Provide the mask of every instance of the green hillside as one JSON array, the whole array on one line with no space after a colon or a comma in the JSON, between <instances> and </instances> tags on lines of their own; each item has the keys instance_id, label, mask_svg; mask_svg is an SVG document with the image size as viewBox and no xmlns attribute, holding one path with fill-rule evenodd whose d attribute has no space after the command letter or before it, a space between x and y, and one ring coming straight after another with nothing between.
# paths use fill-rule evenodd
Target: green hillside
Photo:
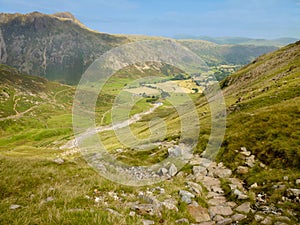
<instances>
[{"instance_id":1,"label":"green hillside","mask_svg":"<svg viewBox=\"0 0 300 225\"><path fill-rule=\"evenodd\" d=\"M0 224L144 224L150 221L156 224L177 224L180 219L185 224L217 223L260 224L268 223L299 224L299 203L297 195L299 189L300 167L300 130L299 88L300 66L300 41L273 52L261 56L220 83L226 101L227 117L226 134L217 158L218 164L212 161L203 171L203 159L199 156L205 149L211 130L211 115L208 103L202 93L187 93L196 105L201 130L198 143L193 156L185 166L162 182L146 186L134 187L115 183L100 176L84 159L77 148L60 148L73 139L72 126L72 105L75 88L38 77L25 75L10 67L4 65L0 65L0 134ZM170 146L174 147L178 144L181 126L177 111L166 98L158 95L153 98L163 104L153 112L142 116L140 120L130 124L131 132L141 139L141 146L127 147L122 145L112 130L103 131L98 135L114 158L131 165L148 165L167 158ZM111 124L110 109L115 97L123 87L128 91L133 80L149 75L165 76L168 82L182 72L167 65L162 65L163 70L149 64L147 71L141 71L137 65L120 71L108 81L98 99L95 111L97 126ZM152 96L144 95L132 109L130 115L146 112L154 106L151 104ZM148 143L146 138L160 128L162 124L168 125L164 139L153 139L153 143ZM170 97L180 102L182 93L170 93ZM153 80L156 84L165 85L165 80ZM134 100L137 94L127 94L128 99ZM195 125L192 119L188 121L190 128ZM144 145L148 145L146 149L138 149ZM169 174L171 165L166 165ZM142 176L138 170L134 175ZM149 130L151 122L154 128ZM190 114L182 116L189 118ZM124 171L119 173L126 176Z\"/></svg>"}]
</instances>

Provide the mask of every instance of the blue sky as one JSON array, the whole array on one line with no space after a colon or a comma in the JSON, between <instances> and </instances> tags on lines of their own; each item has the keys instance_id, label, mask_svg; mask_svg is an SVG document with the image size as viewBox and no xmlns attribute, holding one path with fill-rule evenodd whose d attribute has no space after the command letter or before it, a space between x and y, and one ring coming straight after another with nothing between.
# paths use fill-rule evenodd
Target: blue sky
<instances>
[{"instance_id":1,"label":"blue sky","mask_svg":"<svg viewBox=\"0 0 300 225\"><path fill-rule=\"evenodd\" d=\"M0 0L0 12L15 12L26 13L34 11L38 11L44 13L53 13L63 11L68 11L72 13L82 22L89 27L102 32L113 33L140 34L165 36L184 35L232 36L242 36L258 38L266 38L293 37L300 38L300 0L83 0L50 0L46 1L40 0Z\"/></svg>"}]
</instances>

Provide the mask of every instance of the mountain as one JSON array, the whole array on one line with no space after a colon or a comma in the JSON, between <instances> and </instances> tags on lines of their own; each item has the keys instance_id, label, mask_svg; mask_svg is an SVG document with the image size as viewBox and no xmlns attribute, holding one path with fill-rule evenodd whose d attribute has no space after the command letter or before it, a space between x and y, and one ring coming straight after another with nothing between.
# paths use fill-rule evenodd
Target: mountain
<instances>
[{"instance_id":1,"label":"mountain","mask_svg":"<svg viewBox=\"0 0 300 225\"><path fill-rule=\"evenodd\" d=\"M273 39L259 39L243 37L220 37L200 36L182 35L178 35L173 37L176 39L180 39L178 40L187 39L200 40L204 40L218 44L222 44L241 45L245 45L270 46L274 46L281 47L286 45L297 41L298 39L289 37Z\"/></svg>"},{"instance_id":2,"label":"mountain","mask_svg":"<svg viewBox=\"0 0 300 225\"><path fill-rule=\"evenodd\" d=\"M250 62L262 54L276 50L277 48L273 46L266 46L244 45L222 45L211 42L199 40L178 40L178 42L190 49L204 60L209 66L224 65L244 65Z\"/></svg>"},{"instance_id":3,"label":"mountain","mask_svg":"<svg viewBox=\"0 0 300 225\"><path fill-rule=\"evenodd\" d=\"M71 84L77 84L82 74L92 62L105 52L114 47L137 40L150 40L163 39L160 37L155 37L132 35L113 35L102 33L88 29L70 13L66 12L48 15L35 12L27 14L14 14L0 13L0 63L14 67L24 73L45 77L49 79ZM189 48L201 57L210 66L216 66L224 64L231 64L239 66L250 62L256 57L264 53L276 50L276 46L233 45L221 45L205 41L200 41L180 40L179 42Z\"/></svg>"},{"instance_id":4,"label":"mountain","mask_svg":"<svg viewBox=\"0 0 300 225\"><path fill-rule=\"evenodd\" d=\"M54 80L70 83L77 83L85 69L99 56L113 47L129 41L127 38L114 36L89 30L83 25L70 13L59 13L51 15L47 15L36 12L28 14L0 14L0 62L17 68L24 73L38 75Z\"/></svg>"}]
</instances>

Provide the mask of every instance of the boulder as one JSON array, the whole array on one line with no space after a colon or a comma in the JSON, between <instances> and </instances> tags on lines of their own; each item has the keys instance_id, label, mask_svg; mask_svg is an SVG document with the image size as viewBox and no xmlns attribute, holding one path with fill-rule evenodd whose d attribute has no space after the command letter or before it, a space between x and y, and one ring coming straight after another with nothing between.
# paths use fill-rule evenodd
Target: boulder
<instances>
[{"instance_id":1,"label":"boulder","mask_svg":"<svg viewBox=\"0 0 300 225\"><path fill-rule=\"evenodd\" d=\"M215 197L211 199L208 200L208 204L213 205L218 205L222 204L226 202L226 198L223 196L218 196L220 197Z\"/></svg>"},{"instance_id":2,"label":"boulder","mask_svg":"<svg viewBox=\"0 0 300 225\"><path fill-rule=\"evenodd\" d=\"M132 210L135 210L138 214L143 215L152 215L150 216L156 215L160 215L159 210L155 205L151 204L137 204L132 206Z\"/></svg>"},{"instance_id":3,"label":"boulder","mask_svg":"<svg viewBox=\"0 0 300 225\"><path fill-rule=\"evenodd\" d=\"M195 195L189 192L184 190L180 190L179 193L179 194L181 197L181 201L188 203L186 204L191 204L192 202L192 198L195 198Z\"/></svg>"},{"instance_id":4,"label":"boulder","mask_svg":"<svg viewBox=\"0 0 300 225\"><path fill-rule=\"evenodd\" d=\"M224 225L231 224L232 223L232 219L230 218L224 218L224 219L217 222L217 225Z\"/></svg>"},{"instance_id":5,"label":"boulder","mask_svg":"<svg viewBox=\"0 0 300 225\"><path fill-rule=\"evenodd\" d=\"M237 196L238 198L239 199L244 200L250 198L248 196L237 189L236 188L233 192L233 194Z\"/></svg>"},{"instance_id":6,"label":"boulder","mask_svg":"<svg viewBox=\"0 0 300 225\"><path fill-rule=\"evenodd\" d=\"M201 194L203 190L201 185L197 183L191 182L186 182L187 186L195 193L198 195L199 195Z\"/></svg>"},{"instance_id":7,"label":"boulder","mask_svg":"<svg viewBox=\"0 0 300 225\"><path fill-rule=\"evenodd\" d=\"M213 206L209 207L209 213L212 215L216 215L229 216L233 214L233 212L231 208L232 207L219 205L217 206Z\"/></svg>"},{"instance_id":8,"label":"boulder","mask_svg":"<svg viewBox=\"0 0 300 225\"><path fill-rule=\"evenodd\" d=\"M168 170L165 168L161 168L158 173L159 176L166 176L168 174Z\"/></svg>"},{"instance_id":9,"label":"boulder","mask_svg":"<svg viewBox=\"0 0 300 225\"><path fill-rule=\"evenodd\" d=\"M168 156L171 157L177 157L182 155L182 151L180 147L179 146L176 146L168 148Z\"/></svg>"},{"instance_id":10,"label":"boulder","mask_svg":"<svg viewBox=\"0 0 300 225\"><path fill-rule=\"evenodd\" d=\"M271 225L272 223L272 218L268 216L266 218L260 222L260 224L265 225Z\"/></svg>"},{"instance_id":11,"label":"boulder","mask_svg":"<svg viewBox=\"0 0 300 225\"><path fill-rule=\"evenodd\" d=\"M195 176L199 176L201 175L206 176L207 174L207 169L205 167L201 166L193 166L193 173Z\"/></svg>"},{"instance_id":12,"label":"boulder","mask_svg":"<svg viewBox=\"0 0 300 225\"><path fill-rule=\"evenodd\" d=\"M178 171L176 166L173 164L171 164L170 169L169 167L168 173L171 177L175 176Z\"/></svg>"},{"instance_id":13,"label":"boulder","mask_svg":"<svg viewBox=\"0 0 300 225\"><path fill-rule=\"evenodd\" d=\"M176 200L172 199L167 199L162 202L161 203L165 208L169 210L173 210L177 212L178 212L178 207L177 209L176 202L177 204Z\"/></svg>"},{"instance_id":14,"label":"boulder","mask_svg":"<svg viewBox=\"0 0 300 225\"><path fill-rule=\"evenodd\" d=\"M207 209L200 206L191 206L191 205L187 207L189 214L194 218L197 223L209 221L211 220L209 215Z\"/></svg>"},{"instance_id":15,"label":"boulder","mask_svg":"<svg viewBox=\"0 0 300 225\"><path fill-rule=\"evenodd\" d=\"M287 197L292 197L293 198L300 197L300 189L294 189L291 188L287 189Z\"/></svg>"},{"instance_id":16,"label":"boulder","mask_svg":"<svg viewBox=\"0 0 300 225\"><path fill-rule=\"evenodd\" d=\"M246 213L246 214L250 212L251 208L250 202L246 202L242 204L235 209L237 211L241 213Z\"/></svg>"},{"instance_id":17,"label":"boulder","mask_svg":"<svg viewBox=\"0 0 300 225\"><path fill-rule=\"evenodd\" d=\"M254 218L255 220L256 221L260 222L260 221L264 220L265 217L263 215L259 214L255 214Z\"/></svg>"},{"instance_id":18,"label":"boulder","mask_svg":"<svg viewBox=\"0 0 300 225\"><path fill-rule=\"evenodd\" d=\"M235 214L231 217L234 222L240 221L246 218L246 216L242 214Z\"/></svg>"},{"instance_id":19,"label":"boulder","mask_svg":"<svg viewBox=\"0 0 300 225\"><path fill-rule=\"evenodd\" d=\"M251 185L250 188L250 189L254 189L258 187L257 183L255 183Z\"/></svg>"},{"instance_id":20,"label":"boulder","mask_svg":"<svg viewBox=\"0 0 300 225\"><path fill-rule=\"evenodd\" d=\"M220 178L228 178L232 175L232 171L230 169L224 168L218 168L214 170L213 173L215 177Z\"/></svg>"},{"instance_id":21,"label":"boulder","mask_svg":"<svg viewBox=\"0 0 300 225\"><path fill-rule=\"evenodd\" d=\"M245 164L250 167L252 167L250 168L254 167L255 163L255 157L256 156L252 155L251 156L246 158L246 160Z\"/></svg>"}]
</instances>

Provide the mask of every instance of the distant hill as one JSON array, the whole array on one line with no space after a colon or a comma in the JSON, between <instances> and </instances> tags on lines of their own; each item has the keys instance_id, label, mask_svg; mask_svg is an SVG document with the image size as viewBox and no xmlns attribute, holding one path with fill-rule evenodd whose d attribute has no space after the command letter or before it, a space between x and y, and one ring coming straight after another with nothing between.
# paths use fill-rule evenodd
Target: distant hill
<instances>
[{"instance_id":1,"label":"distant hill","mask_svg":"<svg viewBox=\"0 0 300 225\"><path fill-rule=\"evenodd\" d=\"M249 63L257 57L265 53L273 51L278 48L274 46L266 46L244 45L221 45L206 41L198 40L178 40L178 42L190 49L199 56L210 66L225 64L236 65L244 65Z\"/></svg>"},{"instance_id":2,"label":"distant hill","mask_svg":"<svg viewBox=\"0 0 300 225\"><path fill-rule=\"evenodd\" d=\"M243 37L220 37L200 36L180 35L178 35L173 37L176 39L180 39L179 40L185 39L202 40L204 40L209 41L218 44L222 44L241 45L245 45L270 46L274 46L281 47L286 45L297 41L299 39L287 37L274 39L259 39Z\"/></svg>"},{"instance_id":3,"label":"distant hill","mask_svg":"<svg viewBox=\"0 0 300 225\"><path fill-rule=\"evenodd\" d=\"M105 52L114 47L134 41L143 40L150 40L163 39L160 37L154 37L134 35L112 35L98 32L87 28L70 13L66 12L49 15L34 12L27 14L10 14L4 13L0 14L0 63L15 67L23 73L41 76L53 80L70 84L77 84L82 74L92 62ZM182 44L189 48L201 57L209 66L213 66L225 64L242 65L250 62L259 55L275 50L276 46L235 45L221 45L206 41L201 41L179 40Z\"/></svg>"}]
</instances>

